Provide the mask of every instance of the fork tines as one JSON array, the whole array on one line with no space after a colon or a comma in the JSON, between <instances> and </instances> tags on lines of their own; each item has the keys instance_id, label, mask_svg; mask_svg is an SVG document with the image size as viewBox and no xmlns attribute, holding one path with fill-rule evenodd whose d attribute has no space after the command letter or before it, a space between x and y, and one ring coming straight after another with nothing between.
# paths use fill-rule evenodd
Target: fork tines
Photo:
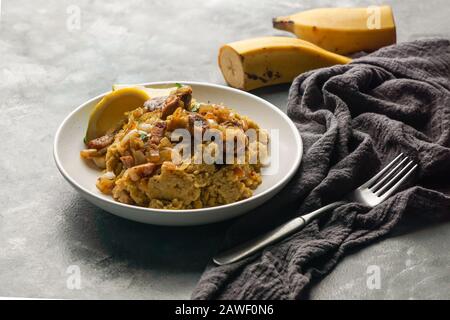
<instances>
[{"instance_id":1,"label":"fork tines","mask_svg":"<svg viewBox=\"0 0 450 320\"><path fill-rule=\"evenodd\" d=\"M401 153L363 186L366 187L379 197L385 198L390 196L399 186L404 180L408 178L417 167L417 164L416 164L406 156Z\"/></svg>"}]
</instances>

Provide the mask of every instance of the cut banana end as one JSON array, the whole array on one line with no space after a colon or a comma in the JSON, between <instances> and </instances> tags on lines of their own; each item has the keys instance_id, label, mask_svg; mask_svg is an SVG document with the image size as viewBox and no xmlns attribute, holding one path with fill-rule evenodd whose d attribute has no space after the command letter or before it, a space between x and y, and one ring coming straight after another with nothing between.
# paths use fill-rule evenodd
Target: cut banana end
<instances>
[{"instance_id":1,"label":"cut banana end","mask_svg":"<svg viewBox=\"0 0 450 320\"><path fill-rule=\"evenodd\" d=\"M218 62L223 75L226 81L230 86L244 90L250 90L271 85L290 82L297 76L302 73L314 69L339 64L349 63L352 59L335 54L322 49L308 42L298 39L286 37L262 37L235 42L222 46L219 52Z\"/></svg>"},{"instance_id":2,"label":"cut banana end","mask_svg":"<svg viewBox=\"0 0 450 320\"><path fill-rule=\"evenodd\" d=\"M219 65L223 75L228 85L232 86L232 87L241 89L245 89L245 75L243 67L243 57L236 51L232 47L228 46L224 46L220 49L219 58Z\"/></svg>"}]
</instances>

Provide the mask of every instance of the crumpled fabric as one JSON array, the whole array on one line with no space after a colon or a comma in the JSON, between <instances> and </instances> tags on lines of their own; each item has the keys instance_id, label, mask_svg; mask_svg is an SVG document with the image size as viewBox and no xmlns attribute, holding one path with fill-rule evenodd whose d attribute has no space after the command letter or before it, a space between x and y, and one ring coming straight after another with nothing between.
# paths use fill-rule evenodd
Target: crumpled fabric
<instances>
[{"instance_id":1,"label":"crumpled fabric","mask_svg":"<svg viewBox=\"0 0 450 320\"><path fill-rule=\"evenodd\" d=\"M231 265L217 266L212 263L206 269L192 295L192 299L300 299L306 296L312 280L319 281L353 248L360 248L389 233L403 219L417 214L432 220L450 218L450 198L444 190L450 191L450 41L443 39L432 39L405 43L384 48L350 63L305 73L296 78L290 89L288 103L288 115L295 122L304 142L304 152L300 168L288 185L276 196L260 207L236 220L227 233L222 249L233 246L271 229L295 216L305 214L329 203L339 200L364 182L402 152L418 164L418 169L401 190L384 202L373 208L354 203L344 204L283 241L266 248L263 252Z\"/></svg>"}]
</instances>

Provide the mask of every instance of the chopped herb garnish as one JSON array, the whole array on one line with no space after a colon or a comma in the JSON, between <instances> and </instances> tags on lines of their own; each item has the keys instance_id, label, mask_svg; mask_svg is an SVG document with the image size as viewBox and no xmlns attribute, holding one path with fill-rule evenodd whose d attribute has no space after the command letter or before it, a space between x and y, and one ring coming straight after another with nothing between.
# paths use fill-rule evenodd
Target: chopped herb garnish
<instances>
[{"instance_id":1,"label":"chopped herb garnish","mask_svg":"<svg viewBox=\"0 0 450 320\"><path fill-rule=\"evenodd\" d=\"M181 88L183 85L179 83L175 83L175 85L177 88Z\"/></svg>"},{"instance_id":2,"label":"chopped herb garnish","mask_svg":"<svg viewBox=\"0 0 450 320\"><path fill-rule=\"evenodd\" d=\"M200 107L200 104L198 103L192 103L191 106L191 111L194 112L198 112Z\"/></svg>"},{"instance_id":3,"label":"chopped herb garnish","mask_svg":"<svg viewBox=\"0 0 450 320\"><path fill-rule=\"evenodd\" d=\"M144 142L148 140L148 134L144 133L141 133L140 136L141 140L145 141Z\"/></svg>"}]
</instances>

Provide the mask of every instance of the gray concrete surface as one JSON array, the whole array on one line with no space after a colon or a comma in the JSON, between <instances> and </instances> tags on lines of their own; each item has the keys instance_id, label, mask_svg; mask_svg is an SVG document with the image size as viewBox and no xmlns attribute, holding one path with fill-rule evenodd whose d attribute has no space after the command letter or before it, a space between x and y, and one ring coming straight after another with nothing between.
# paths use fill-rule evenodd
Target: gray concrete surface
<instances>
[{"instance_id":1,"label":"gray concrete surface","mask_svg":"<svg viewBox=\"0 0 450 320\"><path fill-rule=\"evenodd\" d=\"M118 298L141 299L188 298L195 284L230 222L192 228L169 228L144 225L117 218L95 207L81 198L58 173L52 158L52 144L56 128L67 114L85 100L109 89L112 84L181 79L224 83L215 61L219 44L252 36L284 34L271 28L271 17L314 7L338 5L366 5L380 3L376 1L264 1L260 0L206 1L38 1L2 0L1 4L0 27L0 91L2 146L3 153L0 159L0 296L60 298ZM345 258L335 270L311 290L311 299L385 298L392 299L449 298L450 278L450 222L432 225L412 220L393 235ZM398 40L404 41L431 36L450 37L449 0L409 1L385 1L393 6L398 27ZM284 110L288 86L255 91ZM381 283L379 289L368 289L368 266L379 266ZM66 285L72 270L69 266L78 266L81 273L81 289L72 289ZM81 24L79 29L73 29L72 14L80 9Z\"/></svg>"}]
</instances>

